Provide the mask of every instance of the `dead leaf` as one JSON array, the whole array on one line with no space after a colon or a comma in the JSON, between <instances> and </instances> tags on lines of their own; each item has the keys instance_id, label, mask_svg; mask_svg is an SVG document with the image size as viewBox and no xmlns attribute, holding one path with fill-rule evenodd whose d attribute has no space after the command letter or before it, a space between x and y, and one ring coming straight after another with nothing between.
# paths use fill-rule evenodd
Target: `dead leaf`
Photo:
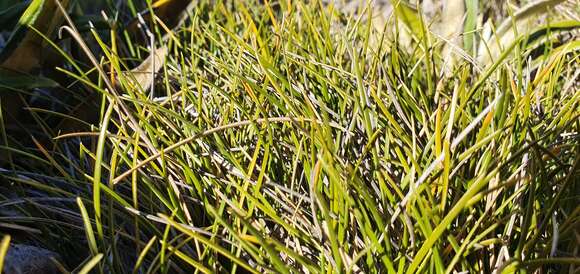
<instances>
[{"instance_id":1,"label":"dead leaf","mask_svg":"<svg viewBox=\"0 0 580 274\"><path fill-rule=\"evenodd\" d=\"M123 73L126 78L130 84L133 88L140 87L144 91L148 90L154 82L155 76L163 66L166 57L168 53L168 48L164 45L153 52L137 67L129 71ZM118 83L120 81L115 81Z\"/></svg>"},{"instance_id":2,"label":"dead leaf","mask_svg":"<svg viewBox=\"0 0 580 274\"><path fill-rule=\"evenodd\" d=\"M62 21L62 16L56 10L56 3L52 0L33 0L20 18L17 26L10 37L6 46L0 54L0 67L8 69L27 73L41 67L44 39L34 31L31 27L42 33L49 38L56 28ZM63 0L61 4L67 5L70 0Z\"/></svg>"}]
</instances>

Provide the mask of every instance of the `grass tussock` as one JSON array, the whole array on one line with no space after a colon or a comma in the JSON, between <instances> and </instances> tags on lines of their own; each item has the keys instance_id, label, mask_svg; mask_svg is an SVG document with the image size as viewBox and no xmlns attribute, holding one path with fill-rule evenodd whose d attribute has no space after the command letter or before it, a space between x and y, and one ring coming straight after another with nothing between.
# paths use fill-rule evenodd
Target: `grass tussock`
<instances>
[{"instance_id":1,"label":"grass tussock","mask_svg":"<svg viewBox=\"0 0 580 274\"><path fill-rule=\"evenodd\" d=\"M353 14L318 1L198 1L173 31L156 22L147 31L151 39L137 47L130 36L114 30L71 30L69 44L86 59L80 60L58 42L67 63L56 69L70 81L67 90L90 91L95 120L92 130L61 133L44 124L42 117L67 117L52 110L34 110L38 129L49 141L35 140L32 149L4 135L11 157L2 173L6 191L0 208L8 213L0 222L6 227L62 254L68 269L115 273L251 272L430 273L555 270L572 272L580 263L578 256L580 121L577 24L567 13L554 15L551 0L540 10L546 19L522 32L528 13L511 13L512 23L495 36L483 35L485 6L467 5L466 34L447 39L447 28L440 29L408 6L395 6L393 15L377 27L372 8L362 6ZM560 1L570 10L572 1Z\"/></svg>"}]
</instances>

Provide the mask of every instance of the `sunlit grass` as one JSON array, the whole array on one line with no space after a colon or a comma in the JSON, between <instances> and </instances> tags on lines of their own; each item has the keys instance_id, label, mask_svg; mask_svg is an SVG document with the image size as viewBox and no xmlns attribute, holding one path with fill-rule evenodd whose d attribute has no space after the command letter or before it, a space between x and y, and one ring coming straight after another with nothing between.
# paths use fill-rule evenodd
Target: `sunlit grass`
<instances>
[{"instance_id":1,"label":"sunlit grass","mask_svg":"<svg viewBox=\"0 0 580 274\"><path fill-rule=\"evenodd\" d=\"M466 50L450 49L456 61L449 67L443 39L432 32L422 17L413 18L405 25L416 28L404 31L404 22L389 20L385 28L371 26L364 17L350 16L325 5L288 0L264 5L253 2L201 1L179 28L167 35L161 25L152 30L169 51L151 86L143 77L127 73L133 62L117 55L128 50L106 42L97 31L84 35L100 43L102 53L89 60L99 76L97 81L82 72L81 66L62 68L70 77L101 95L100 123L93 131L55 135L49 148L37 142L37 152L19 152L19 159L35 162L30 167L19 164L2 175L18 189L18 198L8 198L2 207L12 206L24 216L4 218L4 222L41 227L37 237L78 264L80 272L94 270L109 273L190 273L192 268L202 273L239 271L285 273L304 272L443 273L548 268L565 271L580 263L577 252L580 101L578 89L579 41L555 39L558 31L577 28L577 22L567 21L556 30L542 25L535 29L514 38L486 48L479 35L465 36ZM494 51L489 62L477 63L476 40L482 49ZM397 34L388 33L397 25L410 42L402 45ZM471 16L469 29L478 33ZM119 42L128 37L118 33ZM143 60L147 51L139 48Z\"/></svg>"}]
</instances>

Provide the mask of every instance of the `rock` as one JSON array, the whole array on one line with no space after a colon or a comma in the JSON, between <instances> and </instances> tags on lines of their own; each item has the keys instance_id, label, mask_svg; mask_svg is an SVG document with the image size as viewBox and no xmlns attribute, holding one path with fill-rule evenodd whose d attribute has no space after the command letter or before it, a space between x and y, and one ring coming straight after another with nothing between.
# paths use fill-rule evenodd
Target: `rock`
<instances>
[{"instance_id":1,"label":"rock","mask_svg":"<svg viewBox=\"0 0 580 274\"><path fill-rule=\"evenodd\" d=\"M20 244L12 244L10 247L5 258L4 265L4 271L1 273L12 274L55 274L60 273L55 263L51 259L51 257L60 260L59 254L49 250L33 246Z\"/></svg>"}]
</instances>

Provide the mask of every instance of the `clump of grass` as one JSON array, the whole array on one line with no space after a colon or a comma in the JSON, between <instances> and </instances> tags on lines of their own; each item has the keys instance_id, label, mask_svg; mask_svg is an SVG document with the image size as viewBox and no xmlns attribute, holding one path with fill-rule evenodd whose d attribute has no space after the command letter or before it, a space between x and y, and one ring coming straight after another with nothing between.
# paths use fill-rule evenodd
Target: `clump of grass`
<instances>
[{"instance_id":1,"label":"clump of grass","mask_svg":"<svg viewBox=\"0 0 580 274\"><path fill-rule=\"evenodd\" d=\"M3 175L20 190L19 196L4 203L21 209L24 216L6 218L7 222L26 225L29 221L42 222L40 234L56 247L65 239L84 239L66 245L71 255L82 249L87 258L78 269L123 273L222 272L421 272L448 273L455 271L482 272L524 270L531 271L549 267L563 272L580 263L577 252L579 142L578 41L553 38L550 25L537 30L543 38L521 34L506 45L486 47L498 51L487 64L477 62L473 44L450 66L442 49L444 42L431 32L421 16L407 22L411 29L403 29L404 21L388 21L386 27L376 29L365 18L372 8L352 17L321 3L199 1L183 24L168 36L158 24L154 29L169 51L152 85L140 86L127 71L129 61L118 57L115 45L101 43L102 56L94 59L95 67L103 67L99 81L90 81L83 71L63 70L102 96L100 123L94 131L57 135L49 149L38 145L41 157L25 153L34 166L18 166ZM392 27L402 32L390 36L381 31ZM402 46L398 35L409 35L408 43Z\"/></svg>"}]
</instances>

